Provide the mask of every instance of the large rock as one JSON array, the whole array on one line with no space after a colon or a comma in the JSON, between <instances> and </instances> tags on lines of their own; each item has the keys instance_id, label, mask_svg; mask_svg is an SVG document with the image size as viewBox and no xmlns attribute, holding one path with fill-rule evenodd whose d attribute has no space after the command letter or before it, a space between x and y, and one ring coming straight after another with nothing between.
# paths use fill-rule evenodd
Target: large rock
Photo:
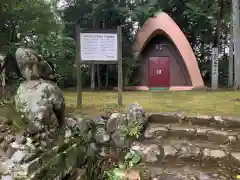
<instances>
[{"instance_id":1,"label":"large rock","mask_svg":"<svg viewBox=\"0 0 240 180\"><path fill-rule=\"evenodd\" d=\"M151 163L156 162L159 160L159 157L161 153L160 147L158 145L154 144L145 144L136 142L135 141L132 145L131 149L140 153L142 161Z\"/></svg>"},{"instance_id":2,"label":"large rock","mask_svg":"<svg viewBox=\"0 0 240 180\"><path fill-rule=\"evenodd\" d=\"M62 92L58 86L48 81L40 80L30 80L32 81L23 82L19 87L15 96L15 100L16 110L20 113L22 117L26 120L32 125L33 125L31 129L38 131L44 130L45 127L57 128L60 126L64 125L64 97Z\"/></svg>"},{"instance_id":3,"label":"large rock","mask_svg":"<svg viewBox=\"0 0 240 180\"><path fill-rule=\"evenodd\" d=\"M129 104L127 108L127 118L128 120L137 121L137 120L142 122L143 124L146 120L146 117L144 109L143 109L139 103L135 102L130 104Z\"/></svg>"},{"instance_id":4,"label":"large rock","mask_svg":"<svg viewBox=\"0 0 240 180\"><path fill-rule=\"evenodd\" d=\"M29 48L25 48L22 47L18 48L15 54L17 63L20 71L23 77L27 80L39 79L42 78L46 80L49 80L54 78L54 72L51 66L45 61L41 55L40 55L35 51Z\"/></svg>"}]
</instances>

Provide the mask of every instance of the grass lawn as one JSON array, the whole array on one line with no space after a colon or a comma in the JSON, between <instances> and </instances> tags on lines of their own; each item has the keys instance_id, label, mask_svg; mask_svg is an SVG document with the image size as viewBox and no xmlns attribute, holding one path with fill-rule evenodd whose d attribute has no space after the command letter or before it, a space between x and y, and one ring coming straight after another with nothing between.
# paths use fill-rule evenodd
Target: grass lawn
<instances>
[{"instance_id":1,"label":"grass lawn","mask_svg":"<svg viewBox=\"0 0 240 180\"><path fill-rule=\"evenodd\" d=\"M123 100L124 106L132 102L136 102L140 103L147 112L183 112L187 114L193 114L216 115L225 115L240 116L240 91L221 91L215 92L207 91L169 92L163 91L161 92L123 92ZM117 107L117 92L106 91L96 92L83 92L83 109L75 111L77 94L74 92L66 91L65 94L66 101L68 108L85 116L89 117L98 115L102 113L107 109L111 108L119 110L123 108ZM239 101L235 100L239 97Z\"/></svg>"}]
</instances>

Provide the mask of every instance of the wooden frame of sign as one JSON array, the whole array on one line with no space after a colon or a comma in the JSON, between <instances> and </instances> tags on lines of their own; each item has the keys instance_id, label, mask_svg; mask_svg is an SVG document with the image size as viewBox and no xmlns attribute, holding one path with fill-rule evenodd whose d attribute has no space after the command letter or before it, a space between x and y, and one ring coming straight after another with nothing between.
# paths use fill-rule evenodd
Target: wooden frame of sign
<instances>
[{"instance_id":1,"label":"wooden frame of sign","mask_svg":"<svg viewBox=\"0 0 240 180\"><path fill-rule=\"evenodd\" d=\"M81 64L118 64L118 105L122 105L122 92L123 86L122 63L122 30L120 26L117 27L117 29L81 29L78 25L76 28L76 66L77 72L76 70L77 76L77 108L82 108L82 77Z\"/></svg>"}]
</instances>

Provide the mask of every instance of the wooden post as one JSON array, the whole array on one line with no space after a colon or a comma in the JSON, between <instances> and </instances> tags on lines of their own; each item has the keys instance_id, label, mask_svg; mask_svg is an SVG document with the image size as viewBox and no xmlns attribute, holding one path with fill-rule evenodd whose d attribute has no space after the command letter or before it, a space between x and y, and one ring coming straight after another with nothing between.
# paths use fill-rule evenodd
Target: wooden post
<instances>
[{"instance_id":1,"label":"wooden post","mask_svg":"<svg viewBox=\"0 0 240 180\"><path fill-rule=\"evenodd\" d=\"M95 68L95 64L93 62L91 65L91 84L90 88L93 90L95 90L95 72L96 72Z\"/></svg>"},{"instance_id":2,"label":"wooden post","mask_svg":"<svg viewBox=\"0 0 240 180\"><path fill-rule=\"evenodd\" d=\"M239 89L240 87L240 50L240 30L239 13L239 0L232 0L232 12L233 28L233 32L234 54L234 76L235 74L234 81L234 87L235 89Z\"/></svg>"},{"instance_id":3,"label":"wooden post","mask_svg":"<svg viewBox=\"0 0 240 180\"><path fill-rule=\"evenodd\" d=\"M123 87L123 82L122 67L122 31L121 26L118 26L117 29L117 33L118 37L117 35L118 43L118 105L123 105L122 95Z\"/></svg>"},{"instance_id":4,"label":"wooden post","mask_svg":"<svg viewBox=\"0 0 240 180\"><path fill-rule=\"evenodd\" d=\"M77 81L77 109L82 108L82 82L81 65L81 43L80 39L81 35L80 37L81 30L79 26L77 26L76 29L76 63L75 61L76 65Z\"/></svg>"}]
</instances>

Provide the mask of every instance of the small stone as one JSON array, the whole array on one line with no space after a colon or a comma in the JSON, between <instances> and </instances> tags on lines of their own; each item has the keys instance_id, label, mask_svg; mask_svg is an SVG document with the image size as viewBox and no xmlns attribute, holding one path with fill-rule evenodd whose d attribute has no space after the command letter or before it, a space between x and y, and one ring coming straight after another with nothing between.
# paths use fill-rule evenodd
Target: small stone
<instances>
[{"instance_id":1,"label":"small stone","mask_svg":"<svg viewBox=\"0 0 240 180\"><path fill-rule=\"evenodd\" d=\"M127 180L125 179L130 180L141 180L140 172L134 169L126 169L128 170L124 170L114 171L114 173L118 173L114 176L119 177L119 180Z\"/></svg>"},{"instance_id":2,"label":"small stone","mask_svg":"<svg viewBox=\"0 0 240 180\"><path fill-rule=\"evenodd\" d=\"M65 139L67 139L71 137L72 135L72 134L71 130L67 129L65 132Z\"/></svg>"},{"instance_id":3,"label":"small stone","mask_svg":"<svg viewBox=\"0 0 240 180\"><path fill-rule=\"evenodd\" d=\"M233 136L229 136L228 138L230 142L235 142L237 139L237 137Z\"/></svg>"},{"instance_id":4,"label":"small stone","mask_svg":"<svg viewBox=\"0 0 240 180\"><path fill-rule=\"evenodd\" d=\"M163 147L164 151L164 155L165 157L170 156L174 157L175 155L176 157L177 152L176 148L175 148L171 145L164 145Z\"/></svg>"},{"instance_id":5,"label":"small stone","mask_svg":"<svg viewBox=\"0 0 240 180\"><path fill-rule=\"evenodd\" d=\"M148 139L160 136L166 136L168 132L168 129L164 127L155 125L152 125L146 129L144 133L144 137Z\"/></svg>"},{"instance_id":6,"label":"small stone","mask_svg":"<svg viewBox=\"0 0 240 180\"><path fill-rule=\"evenodd\" d=\"M220 123L223 123L223 120L221 116L214 116L214 120Z\"/></svg>"},{"instance_id":7,"label":"small stone","mask_svg":"<svg viewBox=\"0 0 240 180\"><path fill-rule=\"evenodd\" d=\"M115 146L119 148L123 148L128 147L128 142L124 134L119 130L117 130L117 131L113 133L111 137L112 137L112 141L114 142Z\"/></svg>"},{"instance_id":8,"label":"small stone","mask_svg":"<svg viewBox=\"0 0 240 180\"><path fill-rule=\"evenodd\" d=\"M77 126L82 134L87 133L88 132L90 128L89 125L89 121L83 118L77 118Z\"/></svg>"},{"instance_id":9,"label":"small stone","mask_svg":"<svg viewBox=\"0 0 240 180\"><path fill-rule=\"evenodd\" d=\"M134 143L133 144L133 145L131 149L135 151L138 151L141 155L141 159L142 157L143 161L148 162L154 162L158 161L158 156L159 156L161 152L159 146L155 144L141 144L136 142Z\"/></svg>"},{"instance_id":10,"label":"small stone","mask_svg":"<svg viewBox=\"0 0 240 180\"><path fill-rule=\"evenodd\" d=\"M200 148L199 148L196 146L194 146L190 144L186 145L182 145L180 148L179 150L178 148L178 156L181 157L188 158L192 157L196 157L196 156L200 155L201 151Z\"/></svg>"},{"instance_id":11,"label":"small stone","mask_svg":"<svg viewBox=\"0 0 240 180\"><path fill-rule=\"evenodd\" d=\"M27 154L23 159L22 161L26 163L27 163L35 159L36 157L37 159L37 154L34 154L30 153L32 154Z\"/></svg>"},{"instance_id":12,"label":"small stone","mask_svg":"<svg viewBox=\"0 0 240 180\"><path fill-rule=\"evenodd\" d=\"M8 147L7 151L6 152L6 156L9 158L13 157L12 156L16 151L16 149L11 147Z\"/></svg>"},{"instance_id":13,"label":"small stone","mask_svg":"<svg viewBox=\"0 0 240 180\"><path fill-rule=\"evenodd\" d=\"M109 118L107 121L107 130L110 134L111 133L115 132L118 126L119 120L121 116L121 114L119 113L113 113Z\"/></svg>"},{"instance_id":14,"label":"small stone","mask_svg":"<svg viewBox=\"0 0 240 180\"><path fill-rule=\"evenodd\" d=\"M72 128L76 126L77 124L76 120L73 120L75 119L68 117L70 118L66 118L67 120L67 126L70 128Z\"/></svg>"},{"instance_id":15,"label":"small stone","mask_svg":"<svg viewBox=\"0 0 240 180\"><path fill-rule=\"evenodd\" d=\"M8 159L7 161L1 162L0 163L0 175L1 173L4 174L9 174L11 170L14 166L13 162L12 161Z\"/></svg>"},{"instance_id":16,"label":"small stone","mask_svg":"<svg viewBox=\"0 0 240 180\"><path fill-rule=\"evenodd\" d=\"M47 147L47 143L45 141L41 141L40 145L42 146L40 147Z\"/></svg>"},{"instance_id":17,"label":"small stone","mask_svg":"<svg viewBox=\"0 0 240 180\"><path fill-rule=\"evenodd\" d=\"M28 153L24 151L19 150L15 152L11 158L11 161L15 163L21 163Z\"/></svg>"},{"instance_id":18,"label":"small stone","mask_svg":"<svg viewBox=\"0 0 240 180\"><path fill-rule=\"evenodd\" d=\"M0 133L0 144L4 139L5 135L1 135Z\"/></svg>"},{"instance_id":19,"label":"small stone","mask_svg":"<svg viewBox=\"0 0 240 180\"><path fill-rule=\"evenodd\" d=\"M9 145L6 141L3 141L0 145L0 149L3 149L1 150L6 151Z\"/></svg>"},{"instance_id":20,"label":"small stone","mask_svg":"<svg viewBox=\"0 0 240 180\"><path fill-rule=\"evenodd\" d=\"M226 153L224 151L218 150L211 150L206 148L206 149L203 150L203 153L204 157L209 157L219 159L217 158L222 158L226 156Z\"/></svg>"},{"instance_id":21,"label":"small stone","mask_svg":"<svg viewBox=\"0 0 240 180\"><path fill-rule=\"evenodd\" d=\"M28 144L34 143L33 142L33 140L29 137L26 138Z\"/></svg>"},{"instance_id":22,"label":"small stone","mask_svg":"<svg viewBox=\"0 0 240 180\"><path fill-rule=\"evenodd\" d=\"M150 122L164 124L175 123L179 123L179 119L176 115L175 113L153 113L149 115L148 121Z\"/></svg>"},{"instance_id":23,"label":"small stone","mask_svg":"<svg viewBox=\"0 0 240 180\"><path fill-rule=\"evenodd\" d=\"M0 177L3 178L0 180L13 180L12 176L8 175Z\"/></svg>"},{"instance_id":24,"label":"small stone","mask_svg":"<svg viewBox=\"0 0 240 180\"><path fill-rule=\"evenodd\" d=\"M24 134L18 134L17 133L15 142L19 144L25 144L27 142L26 138L22 135Z\"/></svg>"},{"instance_id":25,"label":"small stone","mask_svg":"<svg viewBox=\"0 0 240 180\"><path fill-rule=\"evenodd\" d=\"M90 157L93 157L96 153L98 149L95 143L90 143L88 147L86 155Z\"/></svg>"},{"instance_id":26,"label":"small stone","mask_svg":"<svg viewBox=\"0 0 240 180\"><path fill-rule=\"evenodd\" d=\"M14 136L10 134L8 135L3 139L8 143L11 143L15 141L15 136Z\"/></svg>"},{"instance_id":27,"label":"small stone","mask_svg":"<svg viewBox=\"0 0 240 180\"><path fill-rule=\"evenodd\" d=\"M8 118L4 116L1 116L0 119L0 123L7 125L11 125L12 124L12 120L11 120Z\"/></svg>"},{"instance_id":28,"label":"small stone","mask_svg":"<svg viewBox=\"0 0 240 180\"><path fill-rule=\"evenodd\" d=\"M95 139L97 143L105 143L109 141L110 140L110 136L109 135L105 130L104 128L97 128L97 130L95 134Z\"/></svg>"},{"instance_id":29,"label":"small stone","mask_svg":"<svg viewBox=\"0 0 240 180\"><path fill-rule=\"evenodd\" d=\"M238 152L233 152L235 153L231 153L231 156L239 162L240 165L240 153Z\"/></svg>"},{"instance_id":30,"label":"small stone","mask_svg":"<svg viewBox=\"0 0 240 180\"><path fill-rule=\"evenodd\" d=\"M44 132L40 134L41 139L44 140L47 136L48 135Z\"/></svg>"},{"instance_id":31,"label":"small stone","mask_svg":"<svg viewBox=\"0 0 240 180\"><path fill-rule=\"evenodd\" d=\"M16 142L12 142L14 143L11 143L11 147L15 149L18 149L22 146Z\"/></svg>"},{"instance_id":32,"label":"small stone","mask_svg":"<svg viewBox=\"0 0 240 180\"><path fill-rule=\"evenodd\" d=\"M95 124L99 126L99 125L102 126L100 125L105 125L106 124L106 120L104 119L100 116L92 118Z\"/></svg>"}]
</instances>

